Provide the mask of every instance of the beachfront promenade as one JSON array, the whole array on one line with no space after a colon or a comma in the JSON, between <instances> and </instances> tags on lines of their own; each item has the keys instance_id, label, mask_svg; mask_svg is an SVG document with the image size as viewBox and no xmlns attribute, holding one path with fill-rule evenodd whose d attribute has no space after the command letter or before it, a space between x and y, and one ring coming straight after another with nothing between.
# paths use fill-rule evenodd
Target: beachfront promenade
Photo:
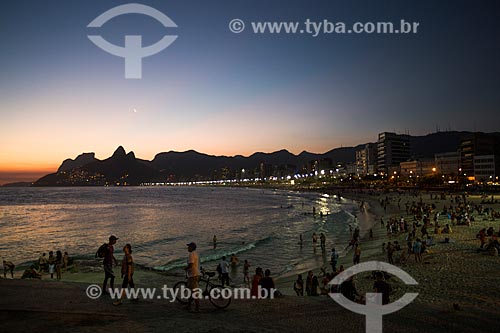
<instances>
[{"instance_id":1,"label":"beachfront promenade","mask_svg":"<svg viewBox=\"0 0 500 333\"><path fill-rule=\"evenodd\" d=\"M90 282L100 282L103 276L90 273L67 274L61 281L0 279L0 317L3 332L35 330L40 331L71 331L75 332L126 331L140 332L173 330L178 331L293 331L364 332L364 316L351 313L337 304L327 296L309 297L293 296L292 284L295 277L277 279L277 288L285 292L285 297L269 300L235 300L227 310L219 311L209 306L202 306L200 314L187 313L179 303L171 303L164 300L141 300L137 305L125 301L121 307L114 307L110 298L89 299L84 292ZM451 234L434 234L433 228L428 228L434 243L423 256L422 263L417 263L411 255L404 264L396 263L418 281L420 285L408 287L390 278L394 291L391 301L406 292L418 292L419 296L413 303L383 319L385 332L494 332L500 325L500 290L498 286L500 257L491 256L486 252L477 252L480 243L476 236L479 230L492 226L498 233L500 220L493 221L490 216L474 213L474 220L470 225L455 225ZM388 261L381 244L396 240L405 248L405 233L387 236L387 229L379 224L380 216L387 222L391 218L398 219L402 216L409 221L413 221L413 216L406 214L405 204L397 205L400 197L402 202L420 201L420 196L389 194L389 204L385 212L379 200L386 196L355 193L345 193L369 204L374 236L370 241L367 230L362 230L361 249L361 262L372 260ZM166 283L171 284L173 280L151 272L137 272L137 283L159 285ZM371 291L373 283L368 273L358 275L356 285L360 294ZM437 210L441 210L444 205L450 206L450 200L430 199L430 194L422 194L422 203L435 204ZM339 262L347 267L352 266L352 251ZM466 198L472 203L478 204L483 200L479 196ZM500 205L493 203L482 205L499 211ZM444 243L445 238L449 238L450 242Z\"/></svg>"}]
</instances>

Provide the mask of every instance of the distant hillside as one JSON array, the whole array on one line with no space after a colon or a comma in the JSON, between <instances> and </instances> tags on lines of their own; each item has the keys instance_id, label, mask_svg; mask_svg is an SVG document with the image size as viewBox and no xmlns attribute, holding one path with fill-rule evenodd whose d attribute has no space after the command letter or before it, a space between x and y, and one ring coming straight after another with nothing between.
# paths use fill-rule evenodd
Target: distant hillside
<instances>
[{"instance_id":1,"label":"distant hillside","mask_svg":"<svg viewBox=\"0 0 500 333\"><path fill-rule=\"evenodd\" d=\"M451 132L439 132L430 134L423 136L410 136L410 145L413 158L433 158L436 153L452 152L458 150L461 138L472 133L470 132L458 132L455 131Z\"/></svg>"},{"instance_id":2,"label":"distant hillside","mask_svg":"<svg viewBox=\"0 0 500 333\"><path fill-rule=\"evenodd\" d=\"M33 184L30 182L13 182L15 183L10 183L4 184L1 186L6 187L29 187Z\"/></svg>"}]
</instances>

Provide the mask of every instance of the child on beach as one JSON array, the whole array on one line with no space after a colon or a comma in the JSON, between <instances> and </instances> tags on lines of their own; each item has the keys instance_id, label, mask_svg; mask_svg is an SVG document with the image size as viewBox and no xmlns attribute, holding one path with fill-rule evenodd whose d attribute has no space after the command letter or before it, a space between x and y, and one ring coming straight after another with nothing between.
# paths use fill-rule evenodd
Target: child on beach
<instances>
[{"instance_id":1,"label":"child on beach","mask_svg":"<svg viewBox=\"0 0 500 333\"><path fill-rule=\"evenodd\" d=\"M294 284L294 289L298 297L299 296L303 296L304 294L304 282L301 274L299 274L297 279Z\"/></svg>"}]
</instances>

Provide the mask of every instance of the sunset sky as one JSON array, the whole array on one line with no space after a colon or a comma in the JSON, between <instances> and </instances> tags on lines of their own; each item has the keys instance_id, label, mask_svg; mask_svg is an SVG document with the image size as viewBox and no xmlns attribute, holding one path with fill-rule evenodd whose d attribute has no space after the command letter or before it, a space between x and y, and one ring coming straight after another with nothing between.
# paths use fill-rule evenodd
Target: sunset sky
<instances>
[{"instance_id":1,"label":"sunset sky","mask_svg":"<svg viewBox=\"0 0 500 333\"><path fill-rule=\"evenodd\" d=\"M104 11L128 1L79 0L55 1L33 1L17 0L0 2L0 184L12 181L31 180L56 169L65 158L74 158L82 152L95 152L97 158L107 158L120 145L144 159L152 159L156 153L173 150L180 151L191 149L217 155L249 155L257 151L270 152L285 148L296 154L304 150L321 153L342 145L349 146L376 140L379 131L393 131L421 135L440 129L491 131L500 131L500 81L499 6L496 1L400 1L266 1L136 1L152 6L170 17L179 28L166 28L151 17L133 14L116 17L100 28L87 28L87 24ZM416 21L420 23L418 35L322 35L252 34L250 21L304 21L308 19L353 22L359 21ZM86 36L98 33L113 44L123 45L125 35L143 35L143 45L153 44L166 34L179 36L170 47L142 61L142 80L124 79L124 60L100 50ZM235 17L247 22L247 29L238 35L229 31L228 24Z\"/></svg>"}]
</instances>

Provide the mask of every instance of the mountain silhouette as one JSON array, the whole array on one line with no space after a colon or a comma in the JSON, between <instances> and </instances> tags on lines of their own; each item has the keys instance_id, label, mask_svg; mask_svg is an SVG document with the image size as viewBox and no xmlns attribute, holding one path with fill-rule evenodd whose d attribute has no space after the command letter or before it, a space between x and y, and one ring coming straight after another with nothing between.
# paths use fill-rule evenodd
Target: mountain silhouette
<instances>
[{"instance_id":1,"label":"mountain silhouette","mask_svg":"<svg viewBox=\"0 0 500 333\"><path fill-rule=\"evenodd\" d=\"M275 174L285 175L297 172L307 172L313 163L319 163L323 166L333 166L339 163L355 163L355 151L360 149L366 145L362 144L355 147L346 147L336 148L322 154L311 153L304 151L296 155L284 149L270 153L257 152L247 157L239 155L233 156L218 156L210 155L191 150L180 152L173 151L158 153L152 161L138 159L133 152L126 153L125 149L120 145L111 156L104 160L97 160L94 153L83 153L74 159L66 159L55 173L44 176L35 182L33 186L68 186L107 185L140 185L141 183L224 179L260 177L262 166L266 171L271 170ZM457 151L461 138L472 132L438 132L423 136L410 136L410 143L412 158L433 158L436 153Z\"/></svg>"}]
</instances>

